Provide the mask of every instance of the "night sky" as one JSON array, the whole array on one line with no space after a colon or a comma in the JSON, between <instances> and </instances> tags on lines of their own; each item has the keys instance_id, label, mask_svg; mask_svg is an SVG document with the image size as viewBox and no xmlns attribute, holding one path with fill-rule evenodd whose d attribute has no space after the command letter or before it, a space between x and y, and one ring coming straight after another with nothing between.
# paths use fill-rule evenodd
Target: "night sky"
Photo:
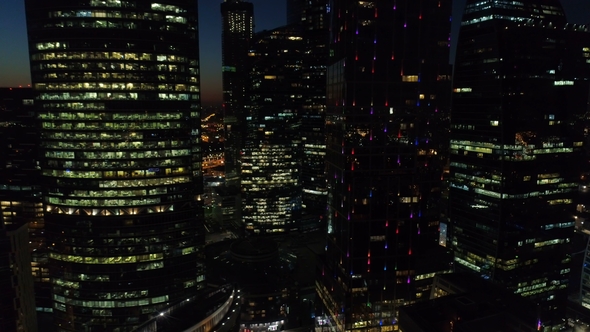
<instances>
[{"instance_id":1,"label":"night sky","mask_svg":"<svg viewBox=\"0 0 590 332\"><path fill-rule=\"evenodd\" d=\"M24 10L24 0L0 0L0 87L17 86L30 84L30 79ZM202 99L204 105L219 105L221 101L221 23L220 4L223 0L199 0L200 57L201 61ZM285 24L286 20L285 5L285 0L249 0L254 4L255 14L255 31L275 28ZM571 23L590 23L590 0L561 0ZM453 36L455 36L463 7L466 0L442 0L446 1L454 1L454 31Z\"/></svg>"}]
</instances>

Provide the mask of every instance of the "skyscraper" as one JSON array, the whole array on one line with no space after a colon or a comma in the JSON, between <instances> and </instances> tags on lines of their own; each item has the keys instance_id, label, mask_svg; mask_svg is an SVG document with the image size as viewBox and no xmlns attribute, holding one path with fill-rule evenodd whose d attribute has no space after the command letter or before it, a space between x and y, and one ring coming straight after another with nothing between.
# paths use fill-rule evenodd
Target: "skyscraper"
<instances>
[{"instance_id":1,"label":"skyscraper","mask_svg":"<svg viewBox=\"0 0 590 332\"><path fill-rule=\"evenodd\" d=\"M287 26L256 34L250 53L249 86L247 92L248 99L245 119L246 129L241 168L242 216L246 231L251 234L265 234L279 232L287 232L298 226L301 214L301 190L300 177L301 163L300 112L303 98L300 77L303 40L300 29L296 26Z\"/></svg>"},{"instance_id":2,"label":"skyscraper","mask_svg":"<svg viewBox=\"0 0 590 332\"><path fill-rule=\"evenodd\" d=\"M204 234L202 230L200 128L199 62L197 4L191 0L134 1L118 0L26 0L26 7L31 71L37 114L40 124L44 206L55 322L58 331L127 331L162 310L192 297L201 286L204 277L198 258Z\"/></svg>"},{"instance_id":3,"label":"skyscraper","mask_svg":"<svg viewBox=\"0 0 590 332\"><path fill-rule=\"evenodd\" d=\"M221 4L222 24L222 72L223 94L223 104L225 131L224 139L226 183L228 187L239 187L240 182L240 153L243 142L244 128L244 118L245 92L248 72L247 65L248 51L253 35L254 28L253 7L252 3L239 0L226 0Z\"/></svg>"},{"instance_id":4,"label":"skyscraper","mask_svg":"<svg viewBox=\"0 0 590 332\"><path fill-rule=\"evenodd\" d=\"M325 132L326 90L326 73L328 54L328 41L329 23L327 12L328 5L326 0L317 0L309 1L292 0L287 1L288 23L299 26L303 40L302 47L300 51L301 62L300 77L300 90L302 94L302 103L300 112L301 124L301 173L300 180L302 188L302 221L300 226L301 230L323 226L322 222L325 212L327 196L327 186L325 172L325 155L326 151Z\"/></svg>"},{"instance_id":5,"label":"skyscraper","mask_svg":"<svg viewBox=\"0 0 590 332\"><path fill-rule=\"evenodd\" d=\"M476 273L538 303L540 315L539 327L560 325L567 293L570 256L569 248L574 226L574 200L579 181L582 151L584 146L583 121L588 96L587 73L579 70L589 38L572 38L578 27L567 24L559 0L495 1L467 1L459 36L455 68L450 150L450 199L451 241L456 268Z\"/></svg>"},{"instance_id":6,"label":"skyscraper","mask_svg":"<svg viewBox=\"0 0 590 332\"><path fill-rule=\"evenodd\" d=\"M451 3L447 1L363 1L339 0L330 2L331 29L329 66L327 76L327 113L326 117L328 198L327 225L327 243L324 261L319 267L317 289L331 323L339 331L380 329L388 332L395 329L397 307L429 296L429 286L435 273L448 270L448 262L437 254L438 240L440 183L445 159L440 151L449 109L450 89L449 43Z\"/></svg>"},{"instance_id":7,"label":"skyscraper","mask_svg":"<svg viewBox=\"0 0 590 332\"><path fill-rule=\"evenodd\" d=\"M35 297L38 310L45 311L51 310L50 294L50 285L47 266L47 255L44 231L43 206L41 188L38 147L39 143L39 133L34 110L33 92L31 88L0 88L0 220L6 225L11 225L18 228L24 224L28 225L29 236L28 241L30 247L32 271L35 284Z\"/></svg>"}]
</instances>

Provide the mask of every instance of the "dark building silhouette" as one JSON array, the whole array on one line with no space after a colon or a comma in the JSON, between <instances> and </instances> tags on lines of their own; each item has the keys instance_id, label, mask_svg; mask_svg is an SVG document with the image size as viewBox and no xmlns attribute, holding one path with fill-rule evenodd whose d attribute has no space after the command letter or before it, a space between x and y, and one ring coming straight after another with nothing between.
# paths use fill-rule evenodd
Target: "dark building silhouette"
<instances>
[{"instance_id":1,"label":"dark building silhouette","mask_svg":"<svg viewBox=\"0 0 590 332\"><path fill-rule=\"evenodd\" d=\"M28 223L12 224L1 222L0 228L0 295L0 331L10 331L37 332L37 326L34 289L31 265L31 256L29 250Z\"/></svg>"},{"instance_id":2,"label":"dark building silhouette","mask_svg":"<svg viewBox=\"0 0 590 332\"><path fill-rule=\"evenodd\" d=\"M307 6L310 2L303 0L286 0L286 15L287 21L286 19L288 25L295 24L301 22L303 17L305 16L305 10ZM316 0L311 2L317 2Z\"/></svg>"},{"instance_id":3,"label":"dark building silhouette","mask_svg":"<svg viewBox=\"0 0 590 332\"><path fill-rule=\"evenodd\" d=\"M238 290L240 307L236 308L239 312L239 317L236 322L239 327L235 329L243 332L248 330L257 332L282 330L298 326L289 321L289 311L295 308L297 304L298 287L294 276L295 256L285 251L274 241L266 237L251 237L253 238L222 242L206 247L207 255L216 257L208 261L208 273L212 273L211 280L222 281L235 286Z\"/></svg>"},{"instance_id":4,"label":"dark building silhouette","mask_svg":"<svg viewBox=\"0 0 590 332\"><path fill-rule=\"evenodd\" d=\"M472 274L458 273L437 275L434 280L431 296L427 301L400 309L399 330L406 332L448 332L452 331L467 332L475 331L490 332L504 331L517 332L527 332L540 331L540 322L536 310L536 304L528 299L515 295L501 286L490 282Z\"/></svg>"},{"instance_id":5,"label":"dark building silhouette","mask_svg":"<svg viewBox=\"0 0 590 332\"><path fill-rule=\"evenodd\" d=\"M247 103L245 144L243 148L241 172L242 218L247 234L265 234L279 232L287 232L297 227L301 214L301 189L300 178L301 160L300 113L303 95L300 83L301 57L303 46L303 39L299 28L288 26L256 34L254 42L249 53L250 68L247 94L249 99Z\"/></svg>"},{"instance_id":6,"label":"dark building silhouette","mask_svg":"<svg viewBox=\"0 0 590 332\"><path fill-rule=\"evenodd\" d=\"M19 227L24 224L28 226L32 271L35 284L35 304L39 311L51 311L50 290L44 225L38 148L39 142L39 130L35 118L33 92L31 88L0 88L0 203L1 219L4 224Z\"/></svg>"},{"instance_id":7,"label":"dark building silhouette","mask_svg":"<svg viewBox=\"0 0 590 332\"><path fill-rule=\"evenodd\" d=\"M35 125L33 107L33 94L31 88L0 88L0 272L0 331L37 331L35 292L38 296L39 307L49 306L49 285L44 254L42 206L39 183L39 174L37 150L38 132Z\"/></svg>"},{"instance_id":8,"label":"dark building silhouette","mask_svg":"<svg viewBox=\"0 0 590 332\"><path fill-rule=\"evenodd\" d=\"M449 42L451 3L443 1L362 1L339 0L330 2L330 55L327 76L327 113L326 117L327 151L326 157L328 186L327 241L324 262L319 266L317 290L331 324L339 331L380 329L388 332L395 328L397 307L428 297L430 284L435 273L450 270L443 251L439 256L438 235L441 176L445 160L443 151L450 96Z\"/></svg>"},{"instance_id":9,"label":"dark building silhouette","mask_svg":"<svg viewBox=\"0 0 590 332\"><path fill-rule=\"evenodd\" d=\"M301 125L301 156L302 160L300 181L302 188L302 220L299 228L304 231L323 227L327 196L327 185L325 173L325 155L326 151L325 134L326 78L326 71L328 56L328 43L329 21L327 15L328 4L326 0L316 0L312 1L287 1L288 23L299 26L303 40L301 52L300 88L302 95L302 106L300 111Z\"/></svg>"},{"instance_id":10,"label":"dark building silhouette","mask_svg":"<svg viewBox=\"0 0 590 332\"><path fill-rule=\"evenodd\" d=\"M54 1L29 0L25 3L27 19L31 72L38 120L41 131L41 168L43 179L44 209L55 325L58 331L128 331L161 311L194 296L203 284L204 274L198 257L205 236L202 230L200 127L199 61L197 3L189 0L164 0L159 2L106 0Z\"/></svg>"},{"instance_id":11,"label":"dark building silhouette","mask_svg":"<svg viewBox=\"0 0 590 332\"><path fill-rule=\"evenodd\" d=\"M474 1L467 2L458 41L454 79L450 150L450 206L451 234L449 241L453 249L456 269L470 271L501 285L513 292L537 301L541 326L559 326L563 319L570 269L571 247L574 225L574 201L577 194L585 143L584 122L588 99L587 68L584 58L584 51L588 55L588 36L579 26L567 24L559 1L548 0L508 1Z\"/></svg>"},{"instance_id":12,"label":"dark building silhouette","mask_svg":"<svg viewBox=\"0 0 590 332\"><path fill-rule=\"evenodd\" d=\"M239 187L240 182L240 152L243 144L244 122L245 91L247 83L248 71L247 64L249 47L252 40L254 30L253 3L237 0L226 0L221 4L222 24L222 64L223 104L225 131L224 143L225 155L225 168L226 186L231 187Z\"/></svg>"}]
</instances>

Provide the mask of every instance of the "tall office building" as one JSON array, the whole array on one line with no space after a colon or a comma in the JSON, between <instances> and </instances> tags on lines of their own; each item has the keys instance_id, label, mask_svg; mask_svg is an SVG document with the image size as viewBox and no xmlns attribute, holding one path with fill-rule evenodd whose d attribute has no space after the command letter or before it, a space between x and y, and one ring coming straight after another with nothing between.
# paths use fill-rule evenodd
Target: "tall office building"
<instances>
[{"instance_id":1,"label":"tall office building","mask_svg":"<svg viewBox=\"0 0 590 332\"><path fill-rule=\"evenodd\" d=\"M51 311L50 292L50 286L47 263L47 254L44 227L43 210L38 149L39 141L39 132L35 116L34 107L33 92L31 88L0 88L0 221L7 225L18 227L24 224L29 231L29 249L31 256L32 271L35 284L36 307L41 311Z\"/></svg>"},{"instance_id":2,"label":"tall office building","mask_svg":"<svg viewBox=\"0 0 590 332\"><path fill-rule=\"evenodd\" d=\"M574 201L578 186L584 144L584 119L588 98L587 69L579 71L590 51L587 37L582 36L575 25L567 25L561 4L556 0L488 1L467 1L459 36L455 68L450 150L450 199L451 241L456 268L476 273L538 303L540 317L539 326L557 326L562 324L571 260L569 249L574 225Z\"/></svg>"},{"instance_id":3,"label":"tall office building","mask_svg":"<svg viewBox=\"0 0 590 332\"><path fill-rule=\"evenodd\" d=\"M248 74L247 64L248 52L253 36L254 27L253 8L253 3L238 0L226 0L221 4L222 24L222 68L223 104L225 131L224 143L225 157L225 178L227 187L240 187L240 153L244 137L244 120L245 92Z\"/></svg>"},{"instance_id":4,"label":"tall office building","mask_svg":"<svg viewBox=\"0 0 590 332\"><path fill-rule=\"evenodd\" d=\"M300 226L302 230L323 227L327 196L327 185L325 173L325 153L326 148L325 137L326 87L326 72L328 56L328 42L329 22L327 15L328 1L324 0L303 1L299 0L288 0L287 5L287 17L288 23L300 26L303 41L301 53L300 85L302 96L302 107L300 111L301 125L301 155L302 159L300 180L302 188L302 221Z\"/></svg>"},{"instance_id":5,"label":"tall office building","mask_svg":"<svg viewBox=\"0 0 590 332\"><path fill-rule=\"evenodd\" d=\"M449 270L449 264L438 253L438 241L440 183L445 159L440 151L449 109L450 85L449 44L451 3L447 1L363 1L339 0L330 2L331 28L329 65L327 75L327 113L326 117L328 198L327 225L327 243L324 261L318 268L317 292L325 307L330 323L339 331L380 329L387 332L395 329L397 308L429 296L429 286L435 273Z\"/></svg>"},{"instance_id":6,"label":"tall office building","mask_svg":"<svg viewBox=\"0 0 590 332\"><path fill-rule=\"evenodd\" d=\"M301 65L301 51L303 43L301 32L297 27L287 26L256 34L254 42L249 53L250 63L248 98L245 121L246 125L246 136L243 149L241 173L242 217L247 234L265 234L279 232L287 232L298 226L301 214L301 190L300 177L301 162L300 113L302 99L300 75Z\"/></svg>"},{"instance_id":7,"label":"tall office building","mask_svg":"<svg viewBox=\"0 0 590 332\"><path fill-rule=\"evenodd\" d=\"M37 150L38 136L34 118L32 92L31 88L0 88L0 272L0 331L37 331L35 294L39 295L38 306L42 307L47 306L49 285L44 252L42 206L41 200Z\"/></svg>"},{"instance_id":8,"label":"tall office building","mask_svg":"<svg viewBox=\"0 0 590 332\"><path fill-rule=\"evenodd\" d=\"M127 331L163 310L191 298L203 284L203 272L199 260L199 250L203 242L201 192L200 111L197 3L192 0L58 0L54 1L26 0L26 6L31 72L38 119L40 123L44 207L55 323L58 331Z\"/></svg>"}]
</instances>

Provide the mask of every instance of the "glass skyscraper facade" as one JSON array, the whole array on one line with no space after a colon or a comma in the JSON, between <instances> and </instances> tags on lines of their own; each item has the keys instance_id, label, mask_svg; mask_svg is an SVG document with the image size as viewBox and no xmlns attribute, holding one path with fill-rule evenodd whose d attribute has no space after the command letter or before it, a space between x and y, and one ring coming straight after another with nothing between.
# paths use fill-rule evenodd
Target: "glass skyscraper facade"
<instances>
[{"instance_id":1,"label":"glass skyscraper facade","mask_svg":"<svg viewBox=\"0 0 590 332\"><path fill-rule=\"evenodd\" d=\"M578 70L588 66L583 59L590 49L584 44L587 39L576 25L568 25L558 0L496 1L472 1L467 2L460 30L455 67L450 145L450 244L453 248L455 265L458 270L468 270L507 288L538 303L539 326L557 326L562 323L569 277L571 256L569 251L574 224L574 203L580 179L583 151L585 145L584 124L588 94L587 71Z\"/></svg>"},{"instance_id":2,"label":"glass skyscraper facade","mask_svg":"<svg viewBox=\"0 0 590 332\"><path fill-rule=\"evenodd\" d=\"M327 187L325 172L325 157L326 153L325 130L326 98L326 76L328 53L328 42L329 22L327 12L328 4L327 0L318 0L308 1L292 0L287 2L287 16L289 23L300 26L303 41L301 50L300 89L302 93L302 106L300 111L301 125L301 156L302 160L300 181L302 188L302 220L300 230L312 229L325 226L324 217L326 209Z\"/></svg>"},{"instance_id":3,"label":"glass skyscraper facade","mask_svg":"<svg viewBox=\"0 0 590 332\"><path fill-rule=\"evenodd\" d=\"M120 0L27 0L25 4L27 19L31 72L37 115L41 132L41 165L45 220L54 315L57 331L127 331L166 308L192 297L201 286L204 278L198 255L205 236L202 230L200 124L199 61L197 3L191 0L134 1Z\"/></svg>"},{"instance_id":4,"label":"glass skyscraper facade","mask_svg":"<svg viewBox=\"0 0 590 332\"><path fill-rule=\"evenodd\" d=\"M438 246L439 206L442 170L446 160L441 150L445 144L444 138L449 109L450 87L449 43L451 3L447 1L363 1L339 0L330 2L329 9L331 18L330 49L327 75L326 154L328 189L327 242L324 260L318 267L317 293L324 305L331 325L339 331L379 329L386 332L396 329L398 306L428 298L433 275L437 272L448 271L450 267L442 247Z\"/></svg>"},{"instance_id":5,"label":"glass skyscraper facade","mask_svg":"<svg viewBox=\"0 0 590 332\"><path fill-rule=\"evenodd\" d=\"M249 53L250 62L248 97L246 112L246 131L242 157L241 181L242 201L242 218L247 234L264 234L289 231L298 225L301 214L301 196L300 173L301 165L300 146L301 146L299 113L303 97L300 84L301 57L300 53L303 43L301 32L297 27L283 27L269 31L265 31L255 35L255 40Z\"/></svg>"},{"instance_id":6,"label":"glass skyscraper facade","mask_svg":"<svg viewBox=\"0 0 590 332\"><path fill-rule=\"evenodd\" d=\"M221 4L222 24L222 69L223 91L223 103L225 135L224 139L225 169L226 186L231 187L239 187L240 171L240 153L244 141L245 121L244 112L248 71L247 63L249 47L253 37L254 25L253 3L237 0L226 0Z\"/></svg>"}]
</instances>

